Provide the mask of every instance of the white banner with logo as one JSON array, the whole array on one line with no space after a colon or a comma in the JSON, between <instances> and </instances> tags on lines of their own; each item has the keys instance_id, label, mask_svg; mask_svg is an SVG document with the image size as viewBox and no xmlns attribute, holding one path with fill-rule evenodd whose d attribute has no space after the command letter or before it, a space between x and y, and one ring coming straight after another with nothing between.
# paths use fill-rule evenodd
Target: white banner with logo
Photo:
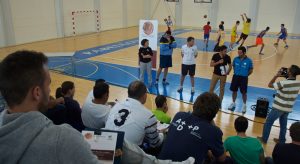
<instances>
[{"instance_id":1,"label":"white banner with logo","mask_svg":"<svg viewBox=\"0 0 300 164\"><path fill-rule=\"evenodd\" d=\"M158 21L156 20L140 20L139 27L139 44L141 47L141 41L144 39L148 39L149 41L149 46L153 51L157 51L157 47L158 33Z\"/></svg>"}]
</instances>

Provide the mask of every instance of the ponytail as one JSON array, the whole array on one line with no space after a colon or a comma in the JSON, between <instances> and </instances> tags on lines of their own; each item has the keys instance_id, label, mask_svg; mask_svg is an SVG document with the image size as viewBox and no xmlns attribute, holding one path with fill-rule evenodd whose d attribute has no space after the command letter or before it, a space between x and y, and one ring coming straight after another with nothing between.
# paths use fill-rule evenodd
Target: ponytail
<instances>
[{"instance_id":1,"label":"ponytail","mask_svg":"<svg viewBox=\"0 0 300 164\"><path fill-rule=\"evenodd\" d=\"M56 94L55 95L56 99L62 97L63 97L62 90L62 88L60 87L56 89Z\"/></svg>"}]
</instances>

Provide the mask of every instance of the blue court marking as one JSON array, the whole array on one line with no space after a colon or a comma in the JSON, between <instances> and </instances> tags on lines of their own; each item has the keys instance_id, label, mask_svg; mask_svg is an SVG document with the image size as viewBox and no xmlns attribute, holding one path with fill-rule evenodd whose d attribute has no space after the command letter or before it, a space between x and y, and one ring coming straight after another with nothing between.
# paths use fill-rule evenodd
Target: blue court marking
<instances>
[{"instance_id":1,"label":"blue court marking","mask_svg":"<svg viewBox=\"0 0 300 164\"><path fill-rule=\"evenodd\" d=\"M106 79L106 81L113 85L121 86L122 87L126 87L133 81L138 79L139 75L139 69L135 67L131 67L122 65L112 64L89 60L80 60L74 64L76 73L76 77L91 80L93 81L100 78ZM194 102L196 97L200 94L204 92L209 90L210 80L208 79L197 77L195 79L195 94L192 95L190 92L191 87L190 84L190 80L188 76L186 77L184 85L184 89L182 93L178 93L177 89L179 85L180 74L168 73L168 80L171 84L165 86L160 82L158 86L153 85L149 90L150 93L155 94L160 94L185 102ZM268 99L271 101L273 100L272 96L275 92L274 90L255 87L249 86L248 91L248 99L247 103L248 105L247 114L252 115L256 114L250 109L250 105L255 105L258 97L263 97ZM223 109L227 108L231 102L231 92L229 89L231 83L226 83L224 99L223 100ZM300 98L299 96L294 107L294 110L289 116L290 119L299 119L300 113ZM62 66L57 70L65 74L71 74L75 70L70 69L70 66ZM236 112L241 112L242 103L242 99L240 93L236 102L237 103ZM152 76L154 80L155 78L156 71L152 71ZM147 79L147 74L144 78ZM217 92L218 95L218 89Z\"/></svg>"},{"instance_id":2,"label":"blue court marking","mask_svg":"<svg viewBox=\"0 0 300 164\"><path fill-rule=\"evenodd\" d=\"M265 34L264 39L265 37L272 38L277 38L280 37L274 34ZM289 35L288 34L287 39L294 39L292 40L296 39L300 39L300 36L294 36ZM260 33L258 32L252 32L248 35L250 36L254 36L255 37ZM210 32L214 33L217 33L217 30L213 30ZM227 31L224 32L227 34L231 34L231 32ZM202 33L203 33L203 30L198 30L200 29L194 31L198 31ZM240 37L241 32L238 32L238 33Z\"/></svg>"},{"instance_id":3,"label":"blue court marking","mask_svg":"<svg viewBox=\"0 0 300 164\"><path fill-rule=\"evenodd\" d=\"M123 49L137 45L139 45L139 42L138 44L139 39L138 38L134 38L132 39L121 41L114 43L109 44L91 48L86 49L75 52L74 57L74 58L79 59L85 59L101 55L109 53ZM174 30L172 33L174 36L180 34L185 33L190 31L192 30L182 29L177 29L179 30ZM159 39L163 33L159 33Z\"/></svg>"},{"instance_id":4,"label":"blue court marking","mask_svg":"<svg viewBox=\"0 0 300 164\"><path fill-rule=\"evenodd\" d=\"M138 45L138 38L131 39L110 44L84 50L78 51L75 53L74 57L49 57L49 68L60 72L64 74L70 75L90 80L95 80L101 78L105 78L110 84L127 87L130 82L138 79L139 72L139 68L106 63L95 61L87 60L88 58L109 53L133 46ZM209 89L210 80L208 79L198 77L195 79L196 93L193 95L190 94L190 83L189 77L187 77L184 85L184 90L181 94L177 93L177 89L179 86L179 82L180 74L169 73L168 79L171 84L167 86L160 84L156 87L154 86L149 89L150 93L157 94L162 94L172 98L186 102L193 102L197 95L206 91ZM254 112L250 110L250 105L256 104L257 97L264 97L273 100L272 96L274 92L273 90L255 87L249 87L248 100L248 109L247 114L254 115ZM225 94L223 101L223 110L231 103L231 93L229 89L230 84L227 82ZM298 97L294 110L289 116L290 119L300 119L296 117L300 115L300 101ZM201 52L205 46L202 40L197 39L196 42L197 47ZM186 43L186 38L176 38L178 44L177 48L181 48L182 45ZM185 29L183 30L176 30L172 32L175 35L191 31ZM240 94L237 103L237 111L240 111L242 104ZM210 41L207 51L212 51L215 45L214 41ZM156 71L152 71L152 75L154 78ZM225 45L229 44L227 41ZM147 78L147 74L145 78Z\"/></svg>"}]
</instances>

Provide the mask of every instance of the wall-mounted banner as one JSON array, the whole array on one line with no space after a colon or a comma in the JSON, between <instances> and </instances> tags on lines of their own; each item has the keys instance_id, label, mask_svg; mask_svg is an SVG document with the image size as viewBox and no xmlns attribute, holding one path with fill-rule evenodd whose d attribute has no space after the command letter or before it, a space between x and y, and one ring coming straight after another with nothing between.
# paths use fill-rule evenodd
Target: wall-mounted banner
<instances>
[{"instance_id":1,"label":"wall-mounted banner","mask_svg":"<svg viewBox=\"0 0 300 164\"><path fill-rule=\"evenodd\" d=\"M149 41L149 48L150 46L152 50L155 51L157 50L157 46L158 32L158 21L156 20L140 20L139 27L139 44L141 47L141 40L146 39L150 40Z\"/></svg>"}]
</instances>

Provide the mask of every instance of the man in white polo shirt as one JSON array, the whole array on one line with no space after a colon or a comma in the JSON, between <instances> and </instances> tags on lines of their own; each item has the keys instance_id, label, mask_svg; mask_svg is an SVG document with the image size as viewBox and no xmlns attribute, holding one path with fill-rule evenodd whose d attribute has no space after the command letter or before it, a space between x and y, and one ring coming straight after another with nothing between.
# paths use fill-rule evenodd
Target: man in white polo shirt
<instances>
[{"instance_id":1,"label":"man in white polo shirt","mask_svg":"<svg viewBox=\"0 0 300 164\"><path fill-rule=\"evenodd\" d=\"M143 105L146 101L147 97L147 89L144 83L138 81L134 81L129 85L128 90L128 97L125 101L121 102L117 102L115 106L112 108L107 120L105 128L110 130L125 131L125 139L134 144L138 145L142 145L144 140L153 148L158 147L162 144L163 138L163 134L159 134L157 130L157 120L150 110L149 110Z\"/></svg>"},{"instance_id":2,"label":"man in white polo shirt","mask_svg":"<svg viewBox=\"0 0 300 164\"><path fill-rule=\"evenodd\" d=\"M83 105L82 107L82 111L81 115L83 123L86 127L93 129L100 129L105 127L105 123L109 114L111 107L111 106L107 104L107 103L109 96L109 86L107 83L103 82L99 82L94 86L93 91L93 96L91 99L87 99Z\"/></svg>"},{"instance_id":3,"label":"man in white polo shirt","mask_svg":"<svg viewBox=\"0 0 300 164\"><path fill-rule=\"evenodd\" d=\"M187 40L187 44L183 45L181 54L182 56L182 66L181 73L180 86L178 90L176 91L181 92L182 92L183 88L183 85L185 77L188 73L190 75L191 83L192 86L191 91L192 95L195 91L194 86L194 78L196 66L196 62L195 60L198 54L197 47L195 44L194 38L192 37L188 37Z\"/></svg>"}]
</instances>

